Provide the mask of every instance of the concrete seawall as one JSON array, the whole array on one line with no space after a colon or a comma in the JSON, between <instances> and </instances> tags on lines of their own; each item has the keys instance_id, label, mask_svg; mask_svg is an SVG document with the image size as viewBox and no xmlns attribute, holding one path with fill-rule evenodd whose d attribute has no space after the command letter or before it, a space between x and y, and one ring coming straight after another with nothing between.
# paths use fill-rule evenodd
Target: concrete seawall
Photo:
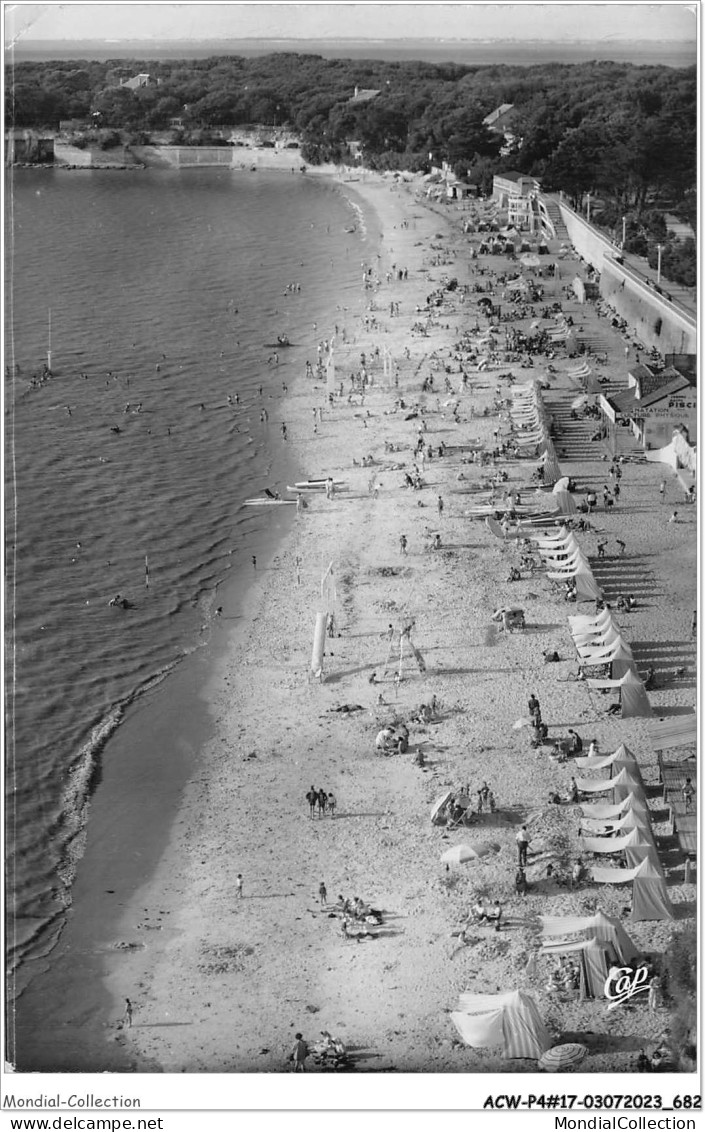
<instances>
[{"instance_id":1,"label":"concrete seawall","mask_svg":"<svg viewBox=\"0 0 705 1132\"><path fill-rule=\"evenodd\" d=\"M134 168L140 168L139 158L133 156L133 152L129 147L119 146L104 150L90 146L84 149L56 140L55 145L55 163L73 168L99 169Z\"/></svg>"},{"instance_id":2,"label":"concrete seawall","mask_svg":"<svg viewBox=\"0 0 705 1132\"><path fill-rule=\"evenodd\" d=\"M217 167L248 170L253 168L260 169L274 169L299 172L303 163L300 149L263 149L252 147L212 146L135 146L131 148L137 159L149 166L168 167L176 169L196 167Z\"/></svg>"},{"instance_id":3,"label":"concrete seawall","mask_svg":"<svg viewBox=\"0 0 705 1132\"><path fill-rule=\"evenodd\" d=\"M600 293L629 324L647 348L654 347L661 353L697 353L697 327L695 318L656 292L626 264L619 264L615 258L617 251L615 245L589 225L563 202L559 202L560 212L572 243L577 252L600 272Z\"/></svg>"}]
</instances>

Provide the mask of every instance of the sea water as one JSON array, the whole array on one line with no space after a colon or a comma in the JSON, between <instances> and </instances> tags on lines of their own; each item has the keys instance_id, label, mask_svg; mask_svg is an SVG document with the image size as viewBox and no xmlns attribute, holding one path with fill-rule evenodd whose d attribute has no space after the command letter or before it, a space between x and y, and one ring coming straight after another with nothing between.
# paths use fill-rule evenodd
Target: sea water
<instances>
[{"instance_id":1,"label":"sea water","mask_svg":"<svg viewBox=\"0 0 705 1132\"><path fill-rule=\"evenodd\" d=\"M360 295L360 267L373 248L373 221L340 185L288 173L14 170L7 183L5 400L7 804L9 951L18 991L31 977L33 959L49 954L62 929L84 843L88 801L126 707L207 639L220 581L247 566L271 511L242 508L243 499L274 483L285 403L282 387L316 363L316 342L344 328ZM119 593L131 603L127 610L108 604ZM275 350L277 335L288 335L292 348ZM49 349L53 377L41 378Z\"/></svg>"}]
</instances>

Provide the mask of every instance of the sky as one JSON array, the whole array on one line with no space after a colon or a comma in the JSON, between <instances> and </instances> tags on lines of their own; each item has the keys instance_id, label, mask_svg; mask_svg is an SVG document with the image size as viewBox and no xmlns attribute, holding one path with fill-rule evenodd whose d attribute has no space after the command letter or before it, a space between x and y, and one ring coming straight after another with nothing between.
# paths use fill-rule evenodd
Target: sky
<instances>
[{"instance_id":1,"label":"sky","mask_svg":"<svg viewBox=\"0 0 705 1132\"><path fill-rule=\"evenodd\" d=\"M359 40L384 39L544 39L553 42L571 40L696 40L696 5L683 3L575 3L409 3L403 2L363 3L199 3L69 3L21 4L3 3L5 43L62 40L106 41L269 38L306 40L348 38Z\"/></svg>"}]
</instances>

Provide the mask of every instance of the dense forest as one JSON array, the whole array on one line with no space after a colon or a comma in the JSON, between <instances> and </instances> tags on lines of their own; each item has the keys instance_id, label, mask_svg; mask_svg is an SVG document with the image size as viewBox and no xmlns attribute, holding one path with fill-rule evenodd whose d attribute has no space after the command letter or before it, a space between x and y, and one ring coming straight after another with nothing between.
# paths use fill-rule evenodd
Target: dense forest
<instances>
[{"instance_id":1,"label":"dense forest","mask_svg":"<svg viewBox=\"0 0 705 1132\"><path fill-rule=\"evenodd\" d=\"M351 161L348 143L355 139L367 167L424 170L445 160L487 192L494 172L512 168L540 177L546 191L561 189L581 208L588 192L593 199L593 219L608 226L627 212L631 240L658 238L659 211L668 208L695 226L696 211L697 68L676 69L611 62L522 66L477 66L372 60L325 59L319 56L283 53L251 58L232 56L195 60L20 63L6 73L6 125L57 129L61 119L89 119L104 131L121 130L136 142L169 129L175 118L182 120L173 140L190 142L216 140L216 129L254 124L290 130L301 139L304 159L310 163ZM511 142L485 126L482 119L502 104L512 104ZM150 74L150 84L134 90L119 83L141 71ZM355 88L377 92L373 97L353 99Z\"/></svg>"}]
</instances>

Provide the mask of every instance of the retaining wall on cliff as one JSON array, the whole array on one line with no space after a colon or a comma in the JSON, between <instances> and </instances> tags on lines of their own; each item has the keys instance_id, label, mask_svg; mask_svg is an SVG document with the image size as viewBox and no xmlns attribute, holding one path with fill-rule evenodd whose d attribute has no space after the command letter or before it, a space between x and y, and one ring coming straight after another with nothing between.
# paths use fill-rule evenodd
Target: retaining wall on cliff
<instances>
[{"instance_id":1,"label":"retaining wall on cliff","mask_svg":"<svg viewBox=\"0 0 705 1132\"><path fill-rule=\"evenodd\" d=\"M276 169L299 172L302 164L300 149L275 149L233 146L212 147L206 146L133 146L133 151L137 157L147 165L166 166L177 169L196 167L219 167L235 169Z\"/></svg>"},{"instance_id":2,"label":"retaining wall on cliff","mask_svg":"<svg viewBox=\"0 0 705 1132\"><path fill-rule=\"evenodd\" d=\"M604 298L633 329L639 339L648 348L654 347L663 355L674 353L697 353L697 328L694 320L683 314L666 300L657 295L632 274L629 268L605 258L600 278L600 292Z\"/></svg>"},{"instance_id":3,"label":"retaining wall on cliff","mask_svg":"<svg viewBox=\"0 0 705 1132\"><path fill-rule=\"evenodd\" d=\"M655 347L662 355L669 353L697 353L697 329L695 319L657 293L625 264L617 264L615 245L589 225L563 202L559 202L560 212L572 244L576 251L600 273L600 294L629 325L647 348Z\"/></svg>"},{"instance_id":4,"label":"retaining wall on cliff","mask_svg":"<svg viewBox=\"0 0 705 1132\"><path fill-rule=\"evenodd\" d=\"M138 168L139 164L128 147L122 146L111 147L107 150L89 146L84 149L56 139L54 149L55 163L59 165L66 165L75 168L109 169L124 168Z\"/></svg>"}]
</instances>

